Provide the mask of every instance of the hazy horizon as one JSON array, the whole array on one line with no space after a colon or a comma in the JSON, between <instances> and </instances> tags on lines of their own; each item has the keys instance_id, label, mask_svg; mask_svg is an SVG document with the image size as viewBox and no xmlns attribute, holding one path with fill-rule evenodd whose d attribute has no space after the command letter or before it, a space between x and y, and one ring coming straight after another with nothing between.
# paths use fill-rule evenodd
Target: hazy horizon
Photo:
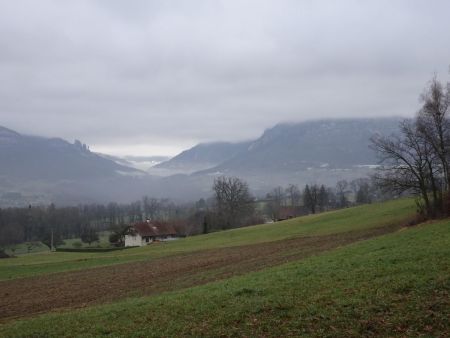
<instances>
[{"instance_id":1,"label":"hazy horizon","mask_svg":"<svg viewBox=\"0 0 450 338\"><path fill-rule=\"evenodd\" d=\"M137 1L132 3L121 1L85 1L72 2L42 1L0 2L0 44L3 52L0 58L0 124L22 133L84 141L93 151L122 156L173 156L199 142L254 140L266 129L284 121L302 121L321 118L412 116L419 107L419 95L435 73L444 81L448 76L450 45L445 43L445 32L450 32L450 3L446 1L382 1L363 3L356 1L201 1L193 3L189 1Z\"/></svg>"}]
</instances>

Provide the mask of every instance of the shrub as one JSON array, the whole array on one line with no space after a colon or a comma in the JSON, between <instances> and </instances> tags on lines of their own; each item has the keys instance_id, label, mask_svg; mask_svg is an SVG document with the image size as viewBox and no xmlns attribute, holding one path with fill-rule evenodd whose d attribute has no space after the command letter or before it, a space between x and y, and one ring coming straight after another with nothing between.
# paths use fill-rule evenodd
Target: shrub
<instances>
[{"instance_id":1,"label":"shrub","mask_svg":"<svg viewBox=\"0 0 450 338\"><path fill-rule=\"evenodd\" d=\"M82 243L79 241L74 242L72 245L74 248L80 248L82 247Z\"/></svg>"}]
</instances>

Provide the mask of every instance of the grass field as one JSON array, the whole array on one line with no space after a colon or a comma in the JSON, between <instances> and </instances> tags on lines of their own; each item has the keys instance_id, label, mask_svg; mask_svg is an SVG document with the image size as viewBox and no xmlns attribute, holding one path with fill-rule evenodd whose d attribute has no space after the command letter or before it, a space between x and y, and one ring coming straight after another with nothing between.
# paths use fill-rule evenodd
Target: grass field
<instances>
[{"instance_id":1,"label":"grass field","mask_svg":"<svg viewBox=\"0 0 450 338\"><path fill-rule=\"evenodd\" d=\"M7 246L5 252L8 254L15 256L20 256L39 253L50 253L50 248L41 242L27 242L29 243L24 243ZM75 248L74 243L79 243L81 248L97 247L106 248L111 247L109 240L110 231L103 231L99 233L99 241L92 243L90 247L87 243L83 243L80 238L76 238L64 239L64 243L58 247L62 248Z\"/></svg>"},{"instance_id":2,"label":"grass field","mask_svg":"<svg viewBox=\"0 0 450 338\"><path fill-rule=\"evenodd\" d=\"M347 245L312 257L213 283L150 297L134 297L118 302L55 314L46 314L32 319L9 322L0 327L0 337L171 337L191 336L196 337L244 336L251 337L282 337L295 336L318 337L355 337L366 336L389 337L395 336L410 337L447 337L449 333L450 301L450 221L446 220L408 228L376 238ZM316 229L308 225L318 220L314 216L304 223L306 228L295 235L315 233L323 235L337 230L333 226L324 224L324 229ZM362 210L367 213L369 209L359 209L354 218L359 219ZM368 227L352 222L355 227Z\"/></svg>"},{"instance_id":3,"label":"grass field","mask_svg":"<svg viewBox=\"0 0 450 338\"><path fill-rule=\"evenodd\" d=\"M414 203L408 199L402 199L384 203L367 205L298 218L281 222L254 226L187 238L176 241L157 244L139 248L116 252L102 253L58 253L45 252L40 254L26 255L13 259L0 260L0 281L11 279L66 271L83 269L129 262L144 261L202 250L255 244L306 236L320 236L381 227L391 224L407 223L414 215Z\"/></svg>"},{"instance_id":4,"label":"grass field","mask_svg":"<svg viewBox=\"0 0 450 338\"><path fill-rule=\"evenodd\" d=\"M5 252L8 254L14 256L27 255L31 254L49 252L50 250L46 245L41 242L27 242L25 243L18 244L7 246L6 245Z\"/></svg>"}]
</instances>

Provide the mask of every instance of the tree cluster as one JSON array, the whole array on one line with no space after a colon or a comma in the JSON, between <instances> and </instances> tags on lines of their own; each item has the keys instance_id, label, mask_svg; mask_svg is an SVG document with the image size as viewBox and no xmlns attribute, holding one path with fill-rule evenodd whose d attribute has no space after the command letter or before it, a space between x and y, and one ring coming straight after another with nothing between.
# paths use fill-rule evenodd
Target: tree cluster
<instances>
[{"instance_id":1,"label":"tree cluster","mask_svg":"<svg viewBox=\"0 0 450 338\"><path fill-rule=\"evenodd\" d=\"M386 137L373 137L372 146L379 156L382 164L378 173L375 177L378 183L383 189L397 193L411 193L416 196L418 211L426 217L435 217L447 214L449 210L450 164L450 123L449 118L450 92L450 83L445 86L434 77L421 97L422 107L413 119L407 119L401 122L399 134Z\"/></svg>"},{"instance_id":2,"label":"tree cluster","mask_svg":"<svg viewBox=\"0 0 450 338\"><path fill-rule=\"evenodd\" d=\"M322 184L307 184L301 191L297 185L291 184L286 188L281 187L277 187L267 194L265 198L265 211L269 218L275 221L284 218L283 211L288 210L294 216L311 213L321 212L332 209L344 208L353 205L370 203L375 200L381 200L386 196L381 193L375 184L368 178L359 178L349 182L345 180L338 181L335 187L329 187Z\"/></svg>"}]
</instances>

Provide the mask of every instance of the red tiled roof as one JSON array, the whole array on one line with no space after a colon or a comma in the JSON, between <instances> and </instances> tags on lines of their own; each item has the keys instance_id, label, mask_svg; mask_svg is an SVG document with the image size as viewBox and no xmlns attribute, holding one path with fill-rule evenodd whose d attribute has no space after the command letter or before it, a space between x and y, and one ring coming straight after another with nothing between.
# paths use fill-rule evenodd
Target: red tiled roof
<instances>
[{"instance_id":1,"label":"red tiled roof","mask_svg":"<svg viewBox=\"0 0 450 338\"><path fill-rule=\"evenodd\" d=\"M301 216L301 208L297 207L281 207L279 211L279 218L281 219L285 219L299 216L300 214Z\"/></svg>"},{"instance_id":2,"label":"red tiled roof","mask_svg":"<svg viewBox=\"0 0 450 338\"><path fill-rule=\"evenodd\" d=\"M136 232L143 237L151 237L171 235L176 235L176 231L172 225L166 223L153 221L154 222L142 222L136 223L129 228L133 229Z\"/></svg>"}]
</instances>

